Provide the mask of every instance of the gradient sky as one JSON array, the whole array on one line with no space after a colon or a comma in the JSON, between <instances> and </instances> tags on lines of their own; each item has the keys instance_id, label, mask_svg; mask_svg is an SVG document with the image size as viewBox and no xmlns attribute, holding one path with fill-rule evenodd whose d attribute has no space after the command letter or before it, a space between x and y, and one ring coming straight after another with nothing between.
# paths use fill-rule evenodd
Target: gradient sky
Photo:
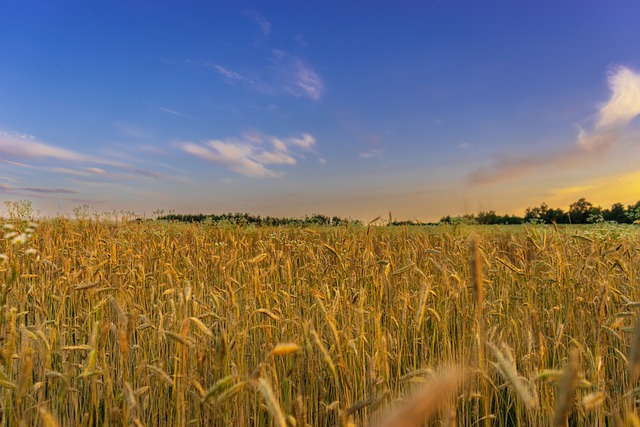
<instances>
[{"instance_id":1,"label":"gradient sky","mask_svg":"<svg viewBox=\"0 0 640 427\"><path fill-rule=\"evenodd\" d=\"M30 199L45 214L67 213L83 203L100 212L120 209L148 215L158 209L201 213L246 212L263 215L294 216L317 213L369 220L392 211L395 218L427 220L485 210L519 214L542 202L565 209L580 196L606 208L613 202L634 203L640 199L640 4L636 0L606 1L351 1L109 1L1 0L0 35L0 200Z\"/></svg>"}]
</instances>

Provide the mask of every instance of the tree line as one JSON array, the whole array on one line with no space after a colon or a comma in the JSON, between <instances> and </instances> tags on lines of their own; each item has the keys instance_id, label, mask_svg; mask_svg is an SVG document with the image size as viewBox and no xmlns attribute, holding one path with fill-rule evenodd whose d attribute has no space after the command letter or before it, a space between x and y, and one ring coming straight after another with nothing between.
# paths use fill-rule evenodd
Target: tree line
<instances>
[{"instance_id":1,"label":"tree line","mask_svg":"<svg viewBox=\"0 0 640 427\"><path fill-rule=\"evenodd\" d=\"M172 213L167 215L160 215L156 219L160 220L199 223L224 224L245 226L245 225L268 226L282 226L286 225L305 226L315 225L336 226L341 226L351 224L360 224L360 222L355 220L342 218L337 216L332 217L319 214L315 214L301 218L293 218L266 216L254 215L246 213L205 214L178 214Z\"/></svg>"},{"instance_id":2,"label":"tree line","mask_svg":"<svg viewBox=\"0 0 640 427\"><path fill-rule=\"evenodd\" d=\"M503 215L497 213L493 210L453 217L449 215L441 218L439 224L452 224L461 223L485 225L536 223L551 224L582 224L611 222L623 224L630 224L640 219L640 200L633 205L625 205L621 203L614 203L609 209L596 206L584 198L581 198L569 206L569 211L558 208L551 208L545 203L526 209L524 216L512 215L507 214ZM231 225L282 226L286 225L303 226L319 225L326 226L363 225L361 221L348 218L315 214L301 218L278 217L254 215L246 213L200 214L171 214L155 216L157 220L174 221L196 223L227 224ZM429 224L416 221L406 221L392 220L390 215L389 222L381 221L388 226L424 225Z\"/></svg>"},{"instance_id":3,"label":"tree line","mask_svg":"<svg viewBox=\"0 0 640 427\"><path fill-rule=\"evenodd\" d=\"M550 224L583 224L609 222L628 224L640 219L640 200L633 205L625 205L621 203L614 203L609 209L594 205L585 198L581 198L570 205L568 211L558 208L551 208L545 203L535 207L530 207L525 210L524 216L508 215L501 215L492 210L487 212L483 211L476 214L468 214L461 217L454 217L448 216L441 218L440 223L453 223L460 222L480 224L484 225L503 224L539 223Z\"/></svg>"}]
</instances>

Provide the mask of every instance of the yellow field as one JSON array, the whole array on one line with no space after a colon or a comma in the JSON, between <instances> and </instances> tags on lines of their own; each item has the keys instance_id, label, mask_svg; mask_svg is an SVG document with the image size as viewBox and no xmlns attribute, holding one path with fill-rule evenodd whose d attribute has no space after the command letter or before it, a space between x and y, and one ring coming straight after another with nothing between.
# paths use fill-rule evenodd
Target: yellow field
<instances>
[{"instance_id":1,"label":"yellow field","mask_svg":"<svg viewBox=\"0 0 640 427\"><path fill-rule=\"evenodd\" d=\"M23 233L29 224L15 221L0 243L0 306L0 402L2 425L88 426L113 425L230 425L275 426L376 425L400 404L435 381L445 392L422 404L442 407L430 416L433 425L565 425L640 425L635 415L638 383L631 375L640 360L640 348L630 352L640 300L640 241L638 228L605 226L578 228L531 227L333 228L239 228L153 222L116 224L104 221L55 219L38 224L32 236ZM477 242L477 267L472 269L472 240ZM442 369L455 373L440 377Z\"/></svg>"}]
</instances>

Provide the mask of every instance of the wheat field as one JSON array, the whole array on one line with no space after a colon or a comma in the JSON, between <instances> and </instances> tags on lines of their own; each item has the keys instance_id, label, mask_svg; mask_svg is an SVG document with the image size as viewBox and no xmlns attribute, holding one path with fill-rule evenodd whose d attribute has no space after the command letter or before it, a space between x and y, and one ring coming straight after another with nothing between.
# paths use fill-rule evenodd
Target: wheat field
<instances>
[{"instance_id":1,"label":"wheat field","mask_svg":"<svg viewBox=\"0 0 640 427\"><path fill-rule=\"evenodd\" d=\"M55 218L36 222L6 220L0 245L0 405L2 425L82 426L123 425L166 426L349 426L436 425L455 426L640 425L637 412L640 335L634 335L640 298L640 229L629 226L552 227L543 225L502 227L445 226L433 227L244 227L195 224Z\"/></svg>"}]
</instances>

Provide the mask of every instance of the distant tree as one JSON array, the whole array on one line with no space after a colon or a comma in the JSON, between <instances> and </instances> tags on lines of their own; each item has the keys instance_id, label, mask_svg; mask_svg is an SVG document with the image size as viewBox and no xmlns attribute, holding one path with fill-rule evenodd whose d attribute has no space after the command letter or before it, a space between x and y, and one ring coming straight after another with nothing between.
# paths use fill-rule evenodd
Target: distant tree
<instances>
[{"instance_id":1,"label":"distant tree","mask_svg":"<svg viewBox=\"0 0 640 427\"><path fill-rule=\"evenodd\" d=\"M508 216L510 215L505 215L503 218L503 223L505 224L509 224L513 225L518 224L522 224L525 222L524 221L523 217L521 217L514 215Z\"/></svg>"},{"instance_id":2,"label":"distant tree","mask_svg":"<svg viewBox=\"0 0 640 427\"><path fill-rule=\"evenodd\" d=\"M607 209L603 211L603 217L605 221L612 221L620 223L630 223L631 221L627 215L627 211L622 203L614 203L611 207L611 209Z\"/></svg>"},{"instance_id":3,"label":"distant tree","mask_svg":"<svg viewBox=\"0 0 640 427\"><path fill-rule=\"evenodd\" d=\"M593 210L594 209L593 205L584 198L580 198L579 200L575 202L570 205L569 214L571 222L575 224L582 224L586 223L590 215L594 213Z\"/></svg>"},{"instance_id":4,"label":"distant tree","mask_svg":"<svg viewBox=\"0 0 640 427\"><path fill-rule=\"evenodd\" d=\"M548 222L546 219L548 215L549 209L547 204L543 202L540 206L531 208L526 208L524 218L525 222Z\"/></svg>"},{"instance_id":5,"label":"distant tree","mask_svg":"<svg viewBox=\"0 0 640 427\"><path fill-rule=\"evenodd\" d=\"M550 208L544 201L540 206L526 209L525 211L524 222L539 222L547 224L556 223L568 223L569 219L568 214L561 209L557 208L556 209Z\"/></svg>"},{"instance_id":6,"label":"distant tree","mask_svg":"<svg viewBox=\"0 0 640 427\"><path fill-rule=\"evenodd\" d=\"M559 208L554 209L550 209L547 213L546 220L547 223L551 223L564 224L569 223L569 214L565 212Z\"/></svg>"},{"instance_id":7,"label":"distant tree","mask_svg":"<svg viewBox=\"0 0 640 427\"><path fill-rule=\"evenodd\" d=\"M265 217L237 212L239 213L211 214L207 215L201 214L178 214L172 213L157 217L158 220L162 220L203 223L210 225L222 224L226 225L245 226L249 225L258 226L274 226L293 225L298 226L321 225L328 225L337 226L350 224L359 225L360 221L350 219L346 219L335 216L331 218L325 215L315 214L301 218L287 218L273 217L269 216Z\"/></svg>"},{"instance_id":8,"label":"distant tree","mask_svg":"<svg viewBox=\"0 0 640 427\"><path fill-rule=\"evenodd\" d=\"M453 218L449 215L442 217L439 221L439 223L446 224L450 224L452 219Z\"/></svg>"},{"instance_id":9,"label":"distant tree","mask_svg":"<svg viewBox=\"0 0 640 427\"><path fill-rule=\"evenodd\" d=\"M500 217L497 215L495 211L491 210L492 211L486 212L482 211L477 214L476 219L477 223L483 225L488 225L497 224L501 223L499 221Z\"/></svg>"},{"instance_id":10,"label":"distant tree","mask_svg":"<svg viewBox=\"0 0 640 427\"><path fill-rule=\"evenodd\" d=\"M631 221L640 220L640 201L639 201L634 205L630 205L627 207L626 214L627 218Z\"/></svg>"}]
</instances>

